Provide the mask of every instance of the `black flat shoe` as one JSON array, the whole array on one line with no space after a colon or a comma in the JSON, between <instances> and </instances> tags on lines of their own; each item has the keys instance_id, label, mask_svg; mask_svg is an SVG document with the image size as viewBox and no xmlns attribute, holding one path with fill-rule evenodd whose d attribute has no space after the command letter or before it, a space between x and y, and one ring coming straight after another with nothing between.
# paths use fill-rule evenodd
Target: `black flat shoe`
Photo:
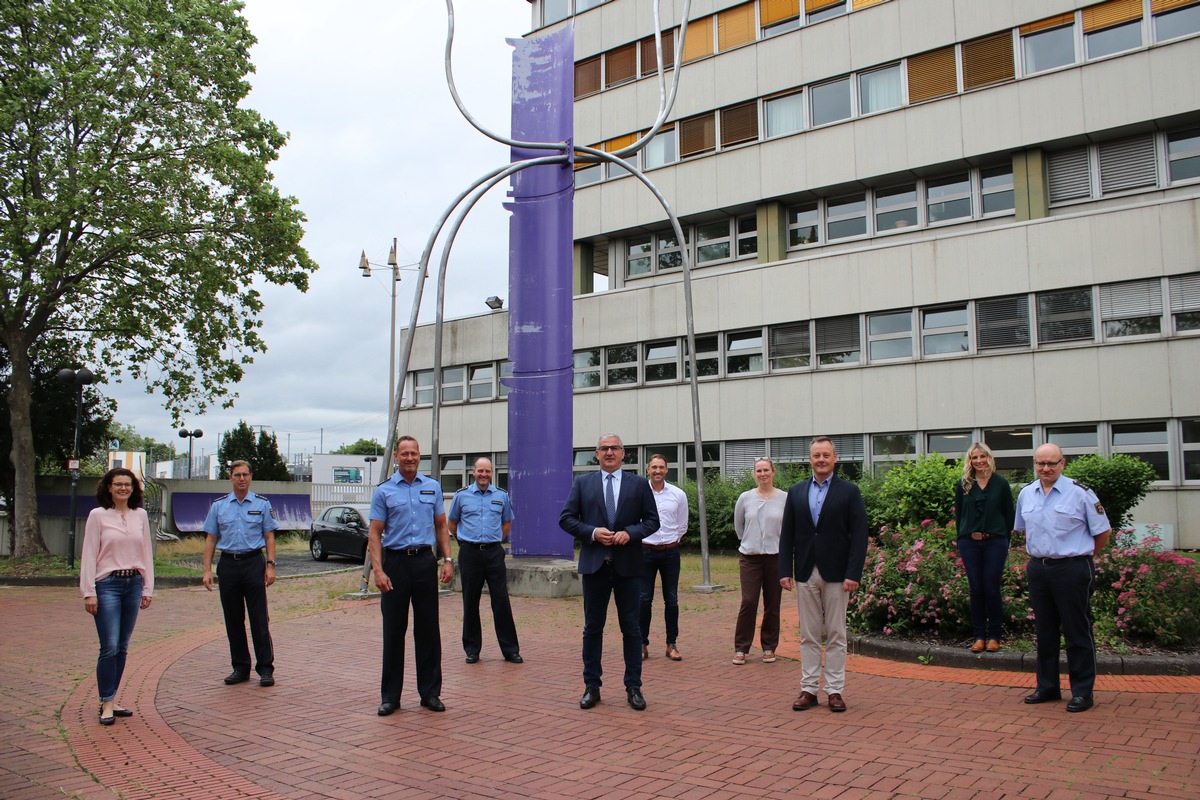
<instances>
[{"instance_id":1,"label":"black flat shoe","mask_svg":"<svg viewBox=\"0 0 1200 800\"><path fill-rule=\"evenodd\" d=\"M265 687L275 686L275 680L273 676L273 672L265 672L260 677L260 686Z\"/></svg>"},{"instance_id":2,"label":"black flat shoe","mask_svg":"<svg viewBox=\"0 0 1200 800\"><path fill-rule=\"evenodd\" d=\"M520 664L524 662L523 657L519 653L515 653L510 655L505 656L505 660L509 662L509 663Z\"/></svg>"},{"instance_id":3,"label":"black flat shoe","mask_svg":"<svg viewBox=\"0 0 1200 800\"><path fill-rule=\"evenodd\" d=\"M233 685L248 681L249 679L249 673L246 673L235 671L223 679L226 685Z\"/></svg>"},{"instance_id":4,"label":"black flat shoe","mask_svg":"<svg viewBox=\"0 0 1200 800\"><path fill-rule=\"evenodd\" d=\"M400 708L398 703L393 703L385 702L378 707L377 714L382 717L390 715Z\"/></svg>"},{"instance_id":5,"label":"black flat shoe","mask_svg":"<svg viewBox=\"0 0 1200 800\"><path fill-rule=\"evenodd\" d=\"M436 696L427 698L423 698L420 703L423 707L435 712L445 712L445 707L441 700Z\"/></svg>"},{"instance_id":6,"label":"black flat shoe","mask_svg":"<svg viewBox=\"0 0 1200 800\"><path fill-rule=\"evenodd\" d=\"M469 664L473 664L479 662L479 655L477 654L468 653L465 657L465 663Z\"/></svg>"},{"instance_id":7,"label":"black flat shoe","mask_svg":"<svg viewBox=\"0 0 1200 800\"><path fill-rule=\"evenodd\" d=\"M1061 700L1061 692L1036 690L1024 699L1024 704L1037 704Z\"/></svg>"},{"instance_id":8,"label":"black flat shoe","mask_svg":"<svg viewBox=\"0 0 1200 800\"><path fill-rule=\"evenodd\" d=\"M1067 712L1080 712L1085 711L1093 707L1094 703L1092 696L1074 696L1066 705Z\"/></svg>"},{"instance_id":9,"label":"black flat shoe","mask_svg":"<svg viewBox=\"0 0 1200 800\"><path fill-rule=\"evenodd\" d=\"M99 716L99 721L101 725L110 726L115 723L115 716L110 716L106 717L102 715Z\"/></svg>"},{"instance_id":10,"label":"black flat shoe","mask_svg":"<svg viewBox=\"0 0 1200 800\"><path fill-rule=\"evenodd\" d=\"M130 710L123 708L118 707L113 710L114 717L119 717L126 718L133 717L135 713Z\"/></svg>"}]
</instances>

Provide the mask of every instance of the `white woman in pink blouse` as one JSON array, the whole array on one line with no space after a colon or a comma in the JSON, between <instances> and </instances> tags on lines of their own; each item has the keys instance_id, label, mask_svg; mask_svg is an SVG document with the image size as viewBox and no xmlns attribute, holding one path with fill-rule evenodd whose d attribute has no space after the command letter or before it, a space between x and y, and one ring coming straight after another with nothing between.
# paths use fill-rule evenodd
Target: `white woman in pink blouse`
<instances>
[{"instance_id":1,"label":"white woman in pink blouse","mask_svg":"<svg viewBox=\"0 0 1200 800\"><path fill-rule=\"evenodd\" d=\"M99 721L103 725L113 725L116 717L131 717L133 712L115 705L115 698L125 666L128 646L139 611L150 606L154 590L153 549L147 514L143 507L143 490L137 477L129 469L115 468L108 471L98 483L96 497L100 507L91 511L86 524L81 559L80 588L84 598L85 610L94 617L100 643L97 671L97 680L100 703Z\"/></svg>"}]
</instances>

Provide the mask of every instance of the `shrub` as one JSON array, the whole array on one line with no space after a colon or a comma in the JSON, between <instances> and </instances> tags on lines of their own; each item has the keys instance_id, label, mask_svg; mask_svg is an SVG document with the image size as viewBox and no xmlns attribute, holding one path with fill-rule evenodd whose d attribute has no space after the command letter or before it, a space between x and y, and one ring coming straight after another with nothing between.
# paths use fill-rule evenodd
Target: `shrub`
<instances>
[{"instance_id":1,"label":"shrub","mask_svg":"<svg viewBox=\"0 0 1200 800\"><path fill-rule=\"evenodd\" d=\"M1101 501L1114 531L1127 527L1132 522L1132 511L1148 491L1149 484L1157 478L1157 474L1149 464L1135 457L1125 454L1115 454L1107 458L1099 455L1086 455L1070 460L1063 471L1065 475L1091 488Z\"/></svg>"},{"instance_id":2,"label":"shrub","mask_svg":"<svg viewBox=\"0 0 1200 800\"><path fill-rule=\"evenodd\" d=\"M953 519L954 483L962 474L961 463L946 463L941 455L934 453L924 455L889 470L880 481L869 479L870 486L860 484L866 494L869 489L873 496L868 507L868 520L873 529L886 525L893 528L916 524L928 519L944 525Z\"/></svg>"},{"instance_id":3,"label":"shrub","mask_svg":"<svg viewBox=\"0 0 1200 800\"><path fill-rule=\"evenodd\" d=\"M736 551L739 544L734 527L734 513L737 500L740 494L753 488L756 484L752 471L729 477L723 476L714 471L705 475L707 530L710 550ZM696 481L686 477L678 483L688 497L689 515L688 541L699 543L698 495ZM776 464L775 485L785 491L792 485L808 478L810 472L807 466L798 464Z\"/></svg>"},{"instance_id":4,"label":"shrub","mask_svg":"<svg viewBox=\"0 0 1200 800\"><path fill-rule=\"evenodd\" d=\"M1186 556L1161 549L1161 538L1151 536L1139 544L1128 529L1117 533L1112 545L1095 558L1097 587L1094 603L1096 616L1114 620L1116 636L1133 641L1144 640L1167 646L1191 645L1200 637L1200 619L1194 611L1200 607L1200 573L1194 560Z\"/></svg>"}]
</instances>

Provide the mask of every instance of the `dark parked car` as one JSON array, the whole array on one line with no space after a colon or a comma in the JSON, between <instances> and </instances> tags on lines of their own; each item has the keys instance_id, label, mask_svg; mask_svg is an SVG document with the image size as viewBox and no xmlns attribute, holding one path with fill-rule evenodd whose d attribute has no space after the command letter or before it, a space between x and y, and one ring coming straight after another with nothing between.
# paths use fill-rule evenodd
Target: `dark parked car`
<instances>
[{"instance_id":1,"label":"dark parked car","mask_svg":"<svg viewBox=\"0 0 1200 800\"><path fill-rule=\"evenodd\" d=\"M366 504L347 504L328 507L313 523L310 533L310 551L314 560L323 561L331 555L348 557L363 563L366 554L370 506Z\"/></svg>"}]
</instances>

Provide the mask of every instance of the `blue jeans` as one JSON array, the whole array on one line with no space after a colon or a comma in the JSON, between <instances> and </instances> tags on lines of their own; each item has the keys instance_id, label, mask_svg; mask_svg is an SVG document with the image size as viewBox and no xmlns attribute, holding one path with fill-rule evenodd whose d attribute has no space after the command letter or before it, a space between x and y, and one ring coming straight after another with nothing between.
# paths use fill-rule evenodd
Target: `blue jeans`
<instances>
[{"instance_id":1,"label":"blue jeans","mask_svg":"<svg viewBox=\"0 0 1200 800\"><path fill-rule=\"evenodd\" d=\"M991 639L1000 640L1003 621L1003 611L1001 583L1009 548L1008 537L997 536L977 541L966 536L958 539L957 544L970 587L970 612L973 635L976 640Z\"/></svg>"},{"instance_id":2,"label":"blue jeans","mask_svg":"<svg viewBox=\"0 0 1200 800\"><path fill-rule=\"evenodd\" d=\"M102 703L114 700L125 667L128 646L137 618L143 590L143 580L140 574L132 577L107 576L96 583L97 611L94 617L100 644L96 673L99 696Z\"/></svg>"},{"instance_id":3,"label":"blue jeans","mask_svg":"<svg viewBox=\"0 0 1200 800\"><path fill-rule=\"evenodd\" d=\"M643 646L648 646L653 605L656 574L661 574L665 624L666 644L671 646L676 644L679 630L678 584L680 573L680 549L677 547L665 550L657 550L645 548L643 553L645 568L642 578L642 586L640 600L640 627Z\"/></svg>"}]
</instances>

